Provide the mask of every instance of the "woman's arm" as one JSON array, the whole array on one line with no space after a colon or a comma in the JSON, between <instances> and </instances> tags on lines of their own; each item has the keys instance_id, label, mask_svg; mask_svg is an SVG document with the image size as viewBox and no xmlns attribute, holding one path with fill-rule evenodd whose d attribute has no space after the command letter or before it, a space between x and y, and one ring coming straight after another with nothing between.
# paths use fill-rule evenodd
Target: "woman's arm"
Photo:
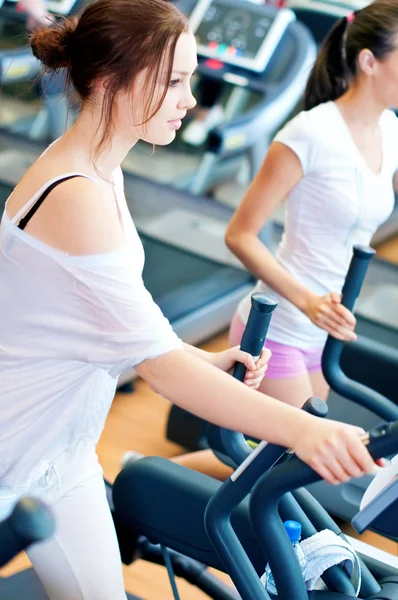
<instances>
[{"instance_id":1,"label":"woman's arm","mask_svg":"<svg viewBox=\"0 0 398 600\"><path fill-rule=\"evenodd\" d=\"M311 296L311 292L303 286L287 271L280 264L273 255L258 238L258 234L280 204L303 177L301 164L296 154L289 147L277 142L271 145L266 158L259 172L249 187L241 203L235 213L227 229L226 236L226 242L231 251L236 255L253 275L268 284L273 289L294 304L301 310L305 310Z\"/></svg>"},{"instance_id":2,"label":"woman's arm","mask_svg":"<svg viewBox=\"0 0 398 600\"><path fill-rule=\"evenodd\" d=\"M358 476L363 472L370 472L374 467L374 463L359 438L358 434L360 430L344 424L312 417L306 413L249 388L206 362L182 350L176 350L151 360L147 360L135 367L138 374L146 380L152 389L172 402L209 421L236 431L241 431L251 436L294 449L297 455L316 470L322 477L331 482L346 481L352 476Z\"/></svg>"},{"instance_id":3,"label":"woman's arm","mask_svg":"<svg viewBox=\"0 0 398 600\"><path fill-rule=\"evenodd\" d=\"M233 216L226 233L226 244L254 276L268 284L274 290L292 303L311 319L314 323L339 339L356 339L353 331L356 322L352 314L340 304L340 295L331 293L320 297L304 286L285 269L259 239L258 235L263 226L269 219L277 207L300 181L304 175L301 164L296 154L282 143L275 142L271 146L262 167L250 186L242 202Z\"/></svg>"}]
</instances>

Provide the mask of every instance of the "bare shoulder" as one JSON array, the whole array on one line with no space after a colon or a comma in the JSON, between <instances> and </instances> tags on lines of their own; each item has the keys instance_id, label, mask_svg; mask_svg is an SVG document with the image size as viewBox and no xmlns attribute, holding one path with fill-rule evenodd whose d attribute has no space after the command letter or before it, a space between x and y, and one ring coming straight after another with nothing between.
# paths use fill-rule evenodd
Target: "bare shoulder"
<instances>
[{"instance_id":1,"label":"bare shoulder","mask_svg":"<svg viewBox=\"0 0 398 600\"><path fill-rule=\"evenodd\" d=\"M62 182L51 191L27 225L25 231L36 238L53 247L72 255L89 255L110 252L121 247L124 240L116 199L111 186L102 186L83 176L78 176ZM30 181L22 182L22 190L16 189L15 208L13 204L13 197L10 198L10 204L7 209L11 218L21 206L20 195L24 196L25 203L33 194L23 194L23 188L27 189L32 186L27 185Z\"/></svg>"}]
</instances>

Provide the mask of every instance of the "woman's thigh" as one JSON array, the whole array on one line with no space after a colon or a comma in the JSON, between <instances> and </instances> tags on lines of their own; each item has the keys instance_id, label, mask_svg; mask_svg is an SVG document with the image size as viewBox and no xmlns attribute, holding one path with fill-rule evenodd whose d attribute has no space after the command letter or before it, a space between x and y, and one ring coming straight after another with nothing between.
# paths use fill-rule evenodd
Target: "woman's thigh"
<instances>
[{"instance_id":1,"label":"woman's thigh","mask_svg":"<svg viewBox=\"0 0 398 600\"><path fill-rule=\"evenodd\" d=\"M329 394L330 388L325 379L321 370L317 371L309 374L313 390L316 397L320 398L326 402Z\"/></svg>"},{"instance_id":2,"label":"woman's thigh","mask_svg":"<svg viewBox=\"0 0 398 600\"><path fill-rule=\"evenodd\" d=\"M312 397L314 394L310 378L308 374L282 379L265 377L260 385L259 390L263 393L279 400L285 403L301 408L308 398Z\"/></svg>"},{"instance_id":3,"label":"woman's thigh","mask_svg":"<svg viewBox=\"0 0 398 600\"><path fill-rule=\"evenodd\" d=\"M264 379L259 388L261 392L294 406L300 407L312 396L317 395L323 399L328 395L327 385L320 370L321 349L305 350L268 340L265 345L272 353ZM236 312L231 323L229 338L231 346L239 344L245 327Z\"/></svg>"},{"instance_id":4,"label":"woman's thigh","mask_svg":"<svg viewBox=\"0 0 398 600\"><path fill-rule=\"evenodd\" d=\"M191 469L205 474L221 481L223 481L229 477L233 472L232 468L226 465L217 458L211 450L201 450L177 456L172 458L171 461Z\"/></svg>"},{"instance_id":5,"label":"woman's thigh","mask_svg":"<svg viewBox=\"0 0 398 600\"><path fill-rule=\"evenodd\" d=\"M61 492L58 498L52 505L56 523L55 535L50 539L34 546L28 551L28 555L48 595L51 600L122 600L126 600L119 547L106 495L102 472L95 465L93 460L93 474L77 481L76 485L63 488L62 478L60 483Z\"/></svg>"}]
</instances>

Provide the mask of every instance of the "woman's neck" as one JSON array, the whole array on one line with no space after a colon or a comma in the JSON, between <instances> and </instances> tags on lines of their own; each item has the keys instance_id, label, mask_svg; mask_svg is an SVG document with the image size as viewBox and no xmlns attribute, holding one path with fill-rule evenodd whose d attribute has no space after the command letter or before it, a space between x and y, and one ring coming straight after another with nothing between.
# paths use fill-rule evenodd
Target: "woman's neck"
<instances>
[{"instance_id":1,"label":"woman's neck","mask_svg":"<svg viewBox=\"0 0 398 600\"><path fill-rule=\"evenodd\" d=\"M357 84L353 84L347 92L343 96L336 100L336 104L339 108L346 122L353 126L371 130L377 129L382 113L388 108L373 91L371 88L371 83L363 82Z\"/></svg>"},{"instance_id":2,"label":"woman's neck","mask_svg":"<svg viewBox=\"0 0 398 600\"><path fill-rule=\"evenodd\" d=\"M64 146L65 151L70 152L79 163L81 170L92 172L109 181L115 169L119 167L130 150L138 140L138 137L132 139L132 134L128 135L124 135L117 132L117 131L109 136L98 156L96 150L101 142L102 134L100 126L101 118L97 111L94 112L87 109L83 109L75 124L66 132L62 138L61 142Z\"/></svg>"}]
</instances>

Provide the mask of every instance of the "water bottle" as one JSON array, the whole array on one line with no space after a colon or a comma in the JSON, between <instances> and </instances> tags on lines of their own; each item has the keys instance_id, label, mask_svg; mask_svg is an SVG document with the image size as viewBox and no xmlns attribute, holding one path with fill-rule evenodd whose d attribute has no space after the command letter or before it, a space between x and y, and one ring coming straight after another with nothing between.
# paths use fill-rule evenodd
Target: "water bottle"
<instances>
[{"instance_id":1,"label":"water bottle","mask_svg":"<svg viewBox=\"0 0 398 600\"><path fill-rule=\"evenodd\" d=\"M307 558L299 542L301 535L301 525L298 521L289 520L284 522L284 526L287 533L292 544L300 566L303 577L305 580L307 567ZM272 573L269 564L267 564L265 574L266 589L268 593L277 596L277 591Z\"/></svg>"}]
</instances>

